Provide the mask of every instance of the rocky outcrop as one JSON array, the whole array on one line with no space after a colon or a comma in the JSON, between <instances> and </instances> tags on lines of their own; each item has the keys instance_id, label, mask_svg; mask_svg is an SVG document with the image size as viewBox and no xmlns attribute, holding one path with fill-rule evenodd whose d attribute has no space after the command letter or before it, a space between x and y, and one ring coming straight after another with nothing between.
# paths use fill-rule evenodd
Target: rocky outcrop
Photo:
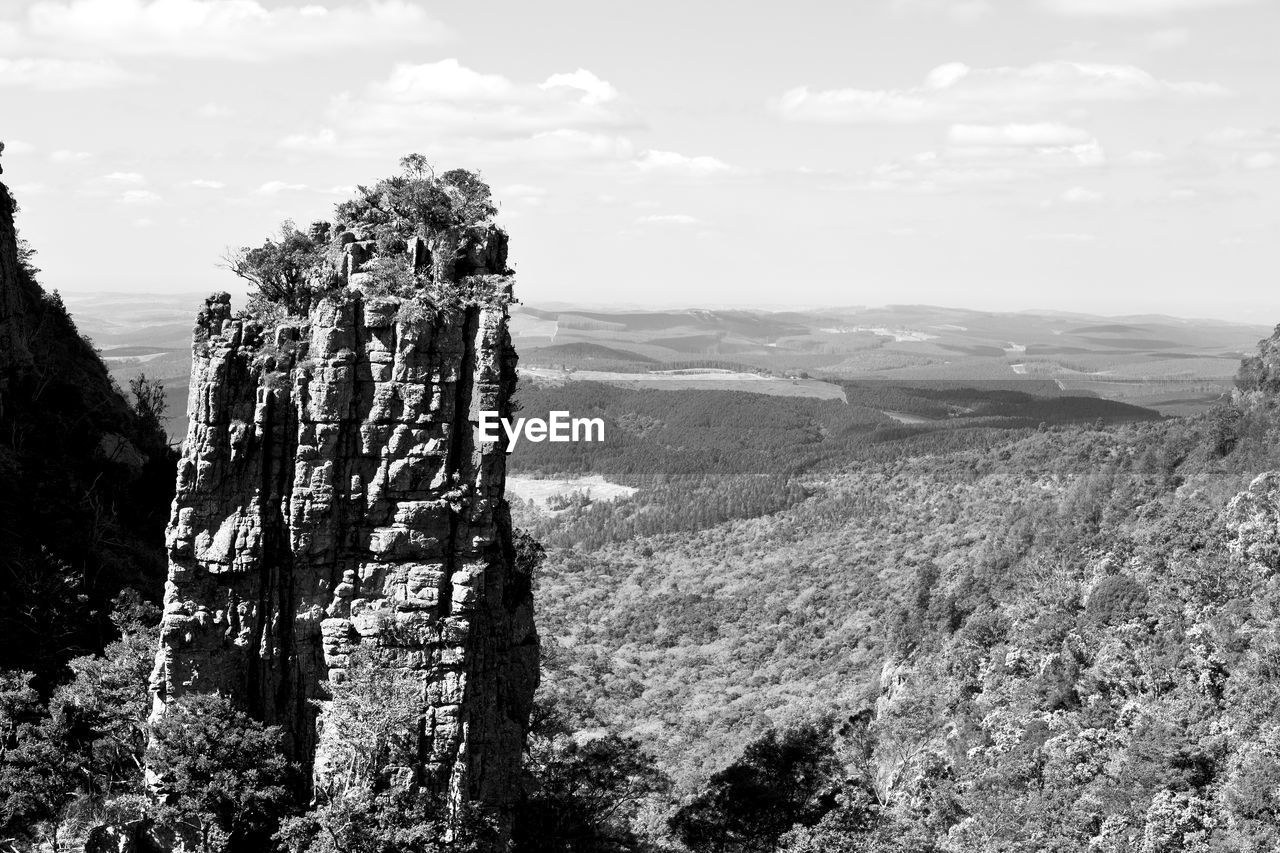
<instances>
[{"instance_id":1,"label":"rocky outcrop","mask_svg":"<svg viewBox=\"0 0 1280 853\"><path fill-rule=\"evenodd\" d=\"M458 285L431 295L386 295L360 272L374 247L350 234L335 238L337 272L348 285L314 300L307 315L271 322L234 316L226 293L209 298L195 326L187 431L167 538L169 569L162 637L153 681L157 712L190 691L223 691L263 720L286 728L296 754L324 785L326 740L332 733L325 683L340 682L356 648L374 643L386 665L409 671L418 679L424 718L414 776L454 804L477 802L501 819L512 798L539 665L529 583L517 570L505 495L505 448L476 442L474 426L482 409L509 414L517 360L506 328L511 281L506 277L505 234L492 228L449 247L450 264L432 279ZM409 245L414 267L429 262L427 245Z\"/></svg>"}]
</instances>

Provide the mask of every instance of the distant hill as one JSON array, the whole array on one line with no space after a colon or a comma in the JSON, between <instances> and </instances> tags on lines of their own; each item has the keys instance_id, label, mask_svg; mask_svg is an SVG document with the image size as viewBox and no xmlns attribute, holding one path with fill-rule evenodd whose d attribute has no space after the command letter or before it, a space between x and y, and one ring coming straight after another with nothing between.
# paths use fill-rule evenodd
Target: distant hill
<instances>
[{"instance_id":1,"label":"distant hill","mask_svg":"<svg viewBox=\"0 0 1280 853\"><path fill-rule=\"evenodd\" d=\"M761 377L808 381L816 397L839 397L838 388L819 389L816 382L946 380L957 383L1029 379L1053 382L1065 393L1097 396L1173 414L1203 411L1228 390L1239 360L1270 332L1270 327L1149 315L1115 318L1049 311L987 312L932 306L890 306L772 311L735 309L609 310L569 305L520 305L513 308L511 331L523 368L556 370L559 380L582 379L633 382L640 373L677 369L731 370L739 376L716 375L708 388L791 394L805 393L802 386L760 383ZM71 294L64 297L82 330L101 348L112 376L123 386L140 371L165 383L170 398L168 430L173 437L184 436L189 333L202 294Z\"/></svg>"}]
</instances>

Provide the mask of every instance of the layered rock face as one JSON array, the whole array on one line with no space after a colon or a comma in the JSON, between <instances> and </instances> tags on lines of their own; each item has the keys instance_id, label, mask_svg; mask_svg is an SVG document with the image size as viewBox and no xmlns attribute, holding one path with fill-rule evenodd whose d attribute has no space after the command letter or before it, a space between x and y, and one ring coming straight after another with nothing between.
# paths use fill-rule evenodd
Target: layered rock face
<instances>
[{"instance_id":1,"label":"layered rock face","mask_svg":"<svg viewBox=\"0 0 1280 853\"><path fill-rule=\"evenodd\" d=\"M505 494L505 448L476 442L474 427L481 409L509 414L517 361L508 336L505 234L494 230L449 253L452 278L485 281L446 300L379 294L361 278L362 242L344 235L339 273L350 284L313 302L308 315L273 324L233 317L227 294L211 296L196 324L186 437L167 539L170 563L162 637L152 684L158 711L187 692L224 691L267 722L287 728L298 757L314 769L316 785L323 786L326 772L326 681L340 682L359 644L377 645L383 665L407 669L418 678L425 717L414 775L453 803L478 802L501 817L513 794L539 664L529 581L517 571ZM423 242L410 246L414 265L427 262Z\"/></svg>"}]
</instances>

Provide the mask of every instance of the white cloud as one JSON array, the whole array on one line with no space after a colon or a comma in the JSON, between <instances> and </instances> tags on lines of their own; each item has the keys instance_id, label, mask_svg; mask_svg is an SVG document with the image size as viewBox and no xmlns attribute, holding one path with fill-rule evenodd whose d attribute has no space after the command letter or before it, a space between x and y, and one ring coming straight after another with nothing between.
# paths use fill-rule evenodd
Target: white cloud
<instances>
[{"instance_id":1,"label":"white cloud","mask_svg":"<svg viewBox=\"0 0 1280 853\"><path fill-rule=\"evenodd\" d=\"M288 150L356 156L394 156L418 148L440 168L460 159L472 166L515 163L559 164L623 178L670 179L705 179L736 174L738 170L717 157L641 148L621 132L641 124L621 94L610 84L585 69L550 75L540 83L525 83L468 68L454 58L431 63L395 65L387 77L366 87L362 93L343 93L332 100L327 111L327 126L291 134L279 140L278 146Z\"/></svg>"},{"instance_id":2,"label":"white cloud","mask_svg":"<svg viewBox=\"0 0 1280 853\"><path fill-rule=\"evenodd\" d=\"M136 185L145 183L146 179L142 174L134 172L122 172L116 171L100 177L101 181L117 184L129 184Z\"/></svg>"},{"instance_id":3,"label":"white cloud","mask_svg":"<svg viewBox=\"0 0 1280 853\"><path fill-rule=\"evenodd\" d=\"M278 180L274 180L262 184L255 192L260 195L274 195L288 191L303 191L310 188L305 184L289 183Z\"/></svg>"},{"instance_id":4,"label":"white cloud","mask_svg":"<svg viewBox=\"0 0 1280 853\"><path fill-rule=\"evenodd\" d=\"M658 172L677 173L702 177L723 175L736 171L728 163L711 156L687 156L674 152L654 150L647 150L640 153L634 163L641 172L648 173Z\"/></svg>"},{"instance_id":5,"label":"white cloud","mask_svg":"<svg viewBox=\"0 0 1280 853\"><path fill-rule=\"evenodd\" d=\"M1191 36L1191 30L1185 27L1171 27L1154 31L1143 36L1139 40L1139 44L1149 50L1158 51L1173 50L1184 46L1190 42Z\"/></svg>"},{"instance_id":6,"label":"white cloud","mask_svg":"<svg viewBox=\"0 0 1280 853\"><path fill-rule=\"evenodd\" d=\"M198 189L220 190L224 188L225 184L220 181L204 179L194 179L187 182L187 186Z\"/></svg>"},{"instance_id":7,"label":"white cloud","mask_svg":"<svg viewBox=\"0 0 1280 853\"><path fill-rule=\"evenodd\" d=\"M545 188L538 186L526 184L512 184L500 188L495 191L495 198L500 202L509 202L531 207L542 206L548 194Z\"/></svg>"},{"instance_id":8,"label":"white cloud","mask_svg":"<svg viewBox=\"0 0 1280 853\"><path fill-rule=\"evenodd\" d=\"M1084 187L1077 186L1064 191L1059 197L1060 201L1065 203L1078 205L1083 204L1093 204L1103 202L1106 197L1104 193L1088 189Z\"/></svg>"},{"instance_id":9,"label":"white cloud","mask_svg":"<svg viewBox=\"0 0 1280 853\"><path fill-rule=\"evenodd\" d=\"M948 131L948 140L951 144L962 145L1032 147L1056 147L1077 145L1091 141L1091 135L1085 130L1056 123L1037 123L1032 124L980 125L965 124L953 125Z\"/></svg>"},{"instance_id":10,"label":"white cloud","mask_svg":"<svg viewBox=\"0 0 1280 853\"><path fill-rule=\"evenodd\" d=\"M214 119L225 118L233 116L235 112L232 108L215 102L207 102L196 109L196 115L201 118L210 119Z\"/></svg>"},{"instance_id":11,"label":"white cloud","mask_svg":"<svg viewBox=\"0 0 1280 853\"><path fill-rule=\"evenodd\" d=\"M111 88L142 80L140 76L130 73L110 62L51 58L27 58L0 58L0 87L26 88L44 91L61 91Z\"/></svg>"},{"instance_id":12,"label":"white cloud","mask_svg":"<svg viewBox=\"0 0 1280 853\"><path fill-rule=\"evenodd\" d=\"M396 65L387 77L357 94L347 93L334 98L326 113L331 126L289 135L278 143L283 147L297 150L366 153L409 150L421 146L425 128L433 145L426 153L433 158L445 153L492 155L494 160L511 159L513 144L556 157L560 148L613 147L616 141L600 132L638 124L610 84L583 69L566 74L553 74L540 84L515 82L503 76L475 71L450 58L433 63Z\"/></svg>"},{"instance_id":13,"label":"white cloud","mask_svg":"<svg viewBox=\"0 0 1280 853\"><path fill-rule=\"evenodd\" d=\"M1275 153L1268 151L1263 151L1245 156L1241 161L1241 165L1246 169L1251 170L1264 170L1276 167L1280 160Z\"/></svg>"},{"instance_id":14,"label":"white cloud","mask_svg":"<svg viewBox=\"0 0 1280 853\"><path fill-rule=\"evenodd\" d=\"M49 191L46 184L38 182L27 182L29 183L16 184L12 185L11 188L15 196L22 197L20 196L42 195Z\"/></svg>"},{"instance_id":15,"label":"white cloud","mask_svg":"<svg viewBox=\"0 0 1280 853\"><path fill-rule=\"evenodd\" d=\"M130 205L150 205L159 203L163 200L157 193L147 190L129 190L120 195L119 202Z\"/></svg>"},{"instance_id":16,"label":"white cloud","mask_svg":"<svg viewBox=\"0 0 1280 853\"><path fill-rule=\"evenodd\" d=\"M923 152L905 160L886 163L859 174L847 189L925 193L951 192L963 189L984 189L1084 169L1093 169L1106 163L1105 154L1099 142L1085 130L1060 124L973 125L953 125L947 133L947 145L940 150Z\"/></svg>"},{"instance_id":17,"label":"white cloud","mask_svg":"<svg viewBox=\"0 0 1280 853\"><path fill-rule=\"evenodd\" d=\"M612 85L600 79L589 71L579 68L574 72L553 74L538 87L544 90L560 87L575 89L584 93L584 100L589 103L602 103L614 100L618 97L618 92Z\"/></svg>"},{"instance_id":18,"label":"white cloud","mask_svg":"<svg viewBox=\"0 0 1280 853\"><path fill-rule=\"evenodd\" d=\"M49 158L53 163L66 164L85 162L92 159L93 155L89 152L60 149L50 153Z\"/></svg>"},{"instance_id":19,"label":"white cloud","mask_svg":"<svg viewBox=\"0 0 1280 853\"><path fill-rule=\"evenodd\" d=\"M891 8L898 13L929 15L945 14L958 21L971 22L985 17L995 10L990 0L892 0Z\"/></svg>"},{"instance_id":20,"label":"white cloud","mask_svg":"<svg viewBox=\"0 0 1280 853\"><path fill-rule=\"evenodd\" d=\"M6 141L4 154L17 155L31 153L36 150L34 146L21 140L13 139Z\"/></svg>"},{"instance_id":21,"label":"white cloud","mask_svg":"<svg viewBox=\"0 0 1280 853\"><path fill-rule=\"evenodd\" d=\"M1040 241L1071 243L1089 243L1097 240L1096 234L1073 232L1060 232L1058 233L1041 233L1029 235L1028 239Z\"/></svg>"},{"instance_id":22,"label":"white cloud","mask_svg":"<svg viewBox=\"0 0 1280 853\"><path fill-rule=\"evenodd\" d=\"M1000 161L1010 165L1020 165L1024 168L1042 168L1054 165L1075 166L1100 166L1106 161L1105 154L1099 142L1083 129L1055 123L980 125L953 125L948 132L948 147L945 154L950 160L971 160Z\"/></svg>"},{"instance_id":23,"label":"white cloud","mask_svg":"<svg viewBox=\"0 0 1280 853\"><path fill-rule=\"evenodd\" d=\"M1068 16L1117 18L1124 17L1158 17L1182 12L1248 5L1256 0L1041 0L1041 6L1055 13Z\"/></svg>"},{"instance_id":24,"label":"white cloud","mask_svg":"<svg viewBox=\"0 0 1280 853\"><path fill-rule=\"evenodd\" d=\"M908 122L939 120L971 120L1040 112L1054 105L1096 102L1119 102L1162 99L1224 97L1231 93L1217 84L1164 81L1135 66L1051 61L1019 67L972 68L962 63L950 63L933 69L921 85L906 89L868 90L851 88L817 91L802 87L787 91L774 105L779 114L787 120L823 123Z\"/></svg>"},{"instance_id":25,"label":"white cloud","mask_svg":"<svg viewBox=\"0 0 1280 853\"><path fill-rule=\"evenodd\" d=\"M666 150L640 149L621 131L641 124L615 87L585 69L551 75L540 83L525 83L468 68L453 58L431 63L396 65L386 78L367 87L361 94L345 93L334 98L327 111L328 126L289 135L277 142L281 148L311 152L385 156L423 147L424 129L429 129L430 147L423 150L430 160L443 166L455 158L474 164L522 162L574 164L634 177L706 178L731 174L737 171L726 162L709 155L690 156Z\"/></svg>"},{"instance_id":26,"label":"white cloud","mask_svg":"<svg viewBox=\"0 0 1280 853\"><path fill-rule=\"evenodd\" d=\"M1211 133L1207 136L1207 140L1210 144L1218 147L1236 149L1249 149L1268 148L1280 146L1280 129L1273 128L1263 129L1250 129L1235 127L1225 127Z\"/></svg>"},{"instance_id":27,"label":"white cloud","mask_svg":"<svg viewBox=\"0 0 1280 853\"><path fill-rule=\"evenodd\" d=\"M925 152L905 162L891 162L880 165L858 175L853 182L837 188L881 192L891 191L928 194L952 192L964 189L977 189L1013 183L1023 177L1023 172L1012 166L999 163L966 164L953 162L936 152Z\"/></svg>"},{"instance_id":28,"label":"white cloud","mask_svg":"<svg viewBox=\"0 0 1280 853\"><path fill-rule=\"evenodd\" d=\"M1217 152L1217 159L1227 165L1250 171L1268 170L1280 163L1280 129L1275 128L1257 129L1248 129L1236 127L1226 127L1209 134L1206 139L1210 149Z\"/></svg>"},{"instance_id":29,"label":"white cloud","mask_svg":"<svg viewBox=\"0 0 1280 853\"><path fill-rule=\"evenodd\" d=\"M681 226L692 226L704 224L702 220L696 217L685 214L657 214L639 217L636 222L642 224L667 224Z\"/></svg>"},{"instance_id":30,"label":"white cloud","mask_svg":"<svg viewBox=\"0 0 1280 853\"><path fill-rule=\"evenodd\" d=\"M438 41L448 36L447 29L428 15L420 4L404 0L368 0L329 7L315 4L300 5L259 2L255 0L41 0L30 7L24 17L11 23L23 40L51 52L93 52L106 55L157 56L263 61L285 56L328 53L338 50L401 45L419 45Z\"/></svg>"},{"instance_id":31,"label":"white cloud","mask_svg":"<svg viewBox=\"0 0 1280 853\"><path fill-rule=\"evenodd\" d=\"M1169 158L1165 153L1149 150L1136 150L1125 155L1121 158L1121 162L1129 165L1140 166L1153 166L1160 165L1167 162Z\"/></svg>"}]
</instances>

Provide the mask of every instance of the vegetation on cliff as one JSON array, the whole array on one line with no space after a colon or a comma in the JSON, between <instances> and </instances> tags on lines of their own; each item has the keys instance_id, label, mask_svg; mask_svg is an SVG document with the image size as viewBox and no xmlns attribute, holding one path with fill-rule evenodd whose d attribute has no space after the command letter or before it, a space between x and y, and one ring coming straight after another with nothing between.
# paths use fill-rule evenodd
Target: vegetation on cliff
<instances>
[{"instance_id":1,"label":"vegetation on cliff","mask_svg":"<svg viewBox=\"0 0 1280 853\"><path fill-rule=\"evenodd\" d=\"M492 223L497 211L489 186L473 170L453 169L437 175L421 154L410 154L401 160L401 174L380 180L371 186L357 186L354 197L335 206L333 221L315 221L303 232L291 220L283 223L277 236L256 247L244 247L226 254L224 266L256 288L250 314L266 317L280 311L290 315L306 315L315 301L353 282L374 293L405 297L422 297L441 304L463 299L492 299L500 279L506 276L506 235Z\"/></svg>"}]
</instances>

